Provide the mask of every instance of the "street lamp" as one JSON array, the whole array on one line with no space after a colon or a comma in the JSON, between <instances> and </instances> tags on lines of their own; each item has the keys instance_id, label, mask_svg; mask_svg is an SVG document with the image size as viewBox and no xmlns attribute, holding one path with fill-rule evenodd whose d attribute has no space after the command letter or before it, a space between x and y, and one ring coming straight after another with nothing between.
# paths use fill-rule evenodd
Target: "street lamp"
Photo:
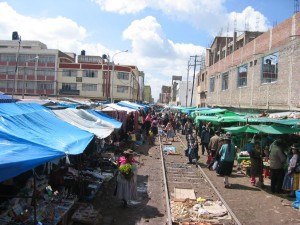
<instances>
[{"instance_id":1,"label":"street lamp","mask_svg":"<svg viewBox=\"0 0 300 225\"><path fill-rule=\"evenodd\" d=\"M35 78L37 75L37 69L39 56L37 54L37 56L33 58L26 61L26 62L30 62L35 61L35 71L34 69L35 73ZM25 67L24 70L23 79L22 94L22 99L24 99L25 85Z\"/></svg>"},{"instance_id":2,"label":"street lamp","mask_svg":"<svg viewBox=\"0 0 300 225\"><path fill-rule=\"evenodd\" d=\"M115 68L114 57L118 54L126 52L128 52L128 50L123 50L125 51L121 51L116 53L112 56L112 61L113 65L111 77L111 103L113 103L113 80L114 80L113 78L115 70Z\"/></svg>"}]
</instances>

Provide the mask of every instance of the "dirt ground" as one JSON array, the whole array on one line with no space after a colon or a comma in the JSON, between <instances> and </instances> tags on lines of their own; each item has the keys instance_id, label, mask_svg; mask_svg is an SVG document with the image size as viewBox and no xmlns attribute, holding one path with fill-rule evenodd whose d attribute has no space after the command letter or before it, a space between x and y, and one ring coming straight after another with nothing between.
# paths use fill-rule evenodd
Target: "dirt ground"
<instances>
[{"instance_id":1,"label":"dirt ground","mask_svg":"<svg viewBox=\"0 0 300 225\"><path fill-rule=\"evenodd\" d=\"M139 198L136 202L132 202L128 208L123 208L120 201L114 197L115 180L113 179L102 187L93 203L94 209L99 209L103 218L99 224L104 225L165 225L167 222L167 218L165 194L163 182L163 176L161 168L160 149L158 145L154 146L146 144L135 148L137 152L141 154L137 159L141 162L138 171L138 192ZM288 198L286 194L276 195L269 193L270 180L266 177L265 182L265 188L261 189L256 187L251 186L249 177L242 174L235 167L232 175L229 180L232 185L231 189L225 189L223 183L223 178L218 176L214 171L210 171L206 168L205 163L207 156L205 155L200 158L202 162L201 167L216 188L218 190L238 219L243 224L255 225L266 224L278 225L285 224L300 224L300 211L293 208L292 203L296 198ZM173 145L180 145L180 142L174 142Z\"/></svg>"}]
</instances>

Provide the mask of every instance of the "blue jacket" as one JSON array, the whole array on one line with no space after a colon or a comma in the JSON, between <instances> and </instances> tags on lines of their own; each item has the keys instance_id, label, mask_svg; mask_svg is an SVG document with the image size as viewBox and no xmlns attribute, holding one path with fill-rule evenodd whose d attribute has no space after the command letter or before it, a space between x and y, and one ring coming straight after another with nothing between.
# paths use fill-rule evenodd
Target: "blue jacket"
<instances>
[{"instance_id":1,"label":"blue jacket","mask_svg":"<svg viewBox=\"0 0 300 225\"><path fill-rule=\"evenodd\" d=\"M236 151L235 147L231 142L230 146L230 150L229 148L229 144L223 144L219 152L221 162L222 161L233 162L236 156Z\"/></svg>"}]
</instances>

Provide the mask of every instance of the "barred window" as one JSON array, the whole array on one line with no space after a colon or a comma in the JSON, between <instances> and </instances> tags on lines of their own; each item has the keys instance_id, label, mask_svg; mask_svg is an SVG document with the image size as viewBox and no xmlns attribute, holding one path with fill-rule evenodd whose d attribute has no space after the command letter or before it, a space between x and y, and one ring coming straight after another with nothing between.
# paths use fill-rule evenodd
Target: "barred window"
<instances>
[{"instance_id":1,"label":"barred window","mask_svg":"<svg viewBox=\"0 0 300 225\"><path fill-rule=\"evenodd\" d=\"M238 68L238 72L237 87L242 87L247 86L247 74L248 68L247 64L245 64L243 65Z\"/></svg>"},{"instance_id":2,"label":"barred window","mask_svg":"<svg viewBox=\"0 0 300 225\"><path fill-rule=\"evenodd\" d=\"M215 84L215 76L214 76L210 78L210 92L214 92Z\"/></svg>"},{"instance_id":3,"label":"barred window","mask_svg":"<svg viewBox=\"0 0 300 225\"><path fill-rule=\"evenodd\" d=\"M262 63L262 83L269 83L277 81L278 77L278 52L277 52L264 57L263 56Z\"/></svg>"},{"instance_id":4,"label":"barred window","mask_svg":"<svg viewBox=\"0 0 300 225\"><path fill-rule=\"evenodd\" d=\"M229 80L228 76L229 78L228 72L224 73L222 75L222 90L227 90L228 88L228 78Z\"/></svg>"}]
</instances>

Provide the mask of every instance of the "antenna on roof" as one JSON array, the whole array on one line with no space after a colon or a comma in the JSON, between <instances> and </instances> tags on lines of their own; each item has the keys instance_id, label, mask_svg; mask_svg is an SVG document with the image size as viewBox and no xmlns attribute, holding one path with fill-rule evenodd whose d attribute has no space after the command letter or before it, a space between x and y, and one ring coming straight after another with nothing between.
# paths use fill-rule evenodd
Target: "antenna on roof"
<instances>
[{"instance_id":1,"label":"antenna on roof","mask_svg":"<svg viewBox=\"0 0 300 225\"><path fill-rule=\"evenodd\" d=\"M248 14L246 14L245 17L245 31L248 31L249 29L249 21Z\"/></svg>"},{"instance_id":2,"label":"antenna on roof","mask_svg":"<svg viewBox=\"0 0 300 225\"><path fill-rule=\"evenodd\" d=\"M294 0L294 12L295 14L299 12L299 1L298 0Z\"/></svg>"},{"instance_id":3,"label":"antenna on roof","mask_svg":"<svg viewBox=\"0 0 300 225\"><path fill-rule=\"evenodd\" d=\"M238 15L234 14L234 23L233 28L234 32L236 32L237 22L237 16Z\"/></svg>"},{"instance_id":4,"label":"antenna on roof","mask_svg":"<svg viewBox=\"0 0 300 225\"><path fill-rule=\"evenodd\" d=\"M256 31L259 31L260 20L260 16L258 13L256 16L256 28L255 26Z\"/></svg>"}]
</instances>

